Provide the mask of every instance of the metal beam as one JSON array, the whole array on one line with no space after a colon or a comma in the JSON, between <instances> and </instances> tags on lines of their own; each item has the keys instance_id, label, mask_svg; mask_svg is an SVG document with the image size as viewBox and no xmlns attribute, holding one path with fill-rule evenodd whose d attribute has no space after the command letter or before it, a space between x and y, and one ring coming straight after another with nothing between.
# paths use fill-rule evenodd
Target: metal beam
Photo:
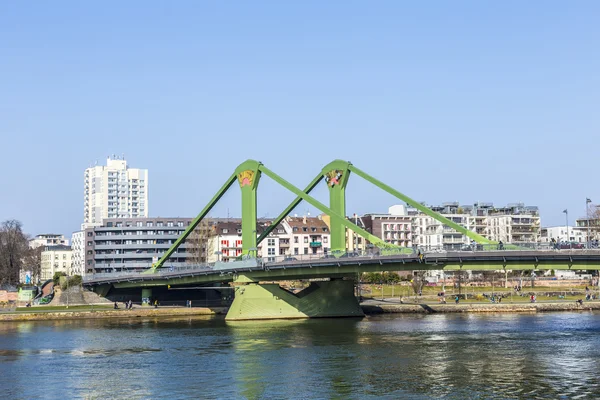
<instances>
[{"instance_id":1,"label":"metal beam","mask_svg":"<svg viewBox=\"0 0 600 400\"><path fill-rule=\"evenodd\" d=\"M302 200L302 197L298 197L292 201L262 234L258 237L257 241L257 245L261 243L283 220L287 216L295 209ZM323 174L319 174L318 176L314 178L304 190L303 193L309 194L318 184L323 178Z\"/></svg>"},{"instance_id":2,"label":"metal beam","mask_svg":"<svg viewBox=\"0 0 600 400\"><path fill-rule=\"evenodd\" d=\"M329 216L334 221L341 224L357 233L374 244L382 248L386 248L401 249L398 247L387 243L354 224L345 218L345 216L340 216L322 203L302 191L276 174L265 166L261 164L259 167L260 171L272 179L279 184L292 192L302 199Z\"/></svg>"},{"instance_id":3,"label":"metal beam","mask_svg":"<svg viewBox=\"0 0 600 400\"><path fill-rule=\"evenodd\" d=\"M236 180L236 175L234 172L230 177L193 221L183 233L175 242L152 267L149 271L152 272L161 267L164 263L185 240L201 221L204 218L227 191Z\"/></svg>"},{"instance_id":4,"label":"metal beam","mask_svg":"<svg viewBox=\"0 0 600 400\"><path fill-rule=\"evenodd\" d=\"M492 244L496 243L463 227L456 223L426 207L375 178L369 175L363 171L351 164L350 164L349 168L352 172L378 187L391 194L399 199L416 208L425 214L450 227L472 239L477 243L486 244Z\"/></svg>"}]
</instances>

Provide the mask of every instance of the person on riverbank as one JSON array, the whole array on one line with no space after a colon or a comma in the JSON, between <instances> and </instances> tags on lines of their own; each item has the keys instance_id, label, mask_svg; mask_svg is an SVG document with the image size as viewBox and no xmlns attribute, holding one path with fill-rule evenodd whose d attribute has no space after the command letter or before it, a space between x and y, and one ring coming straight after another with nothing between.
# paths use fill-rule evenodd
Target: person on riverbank
<instances>
[{"instance_id":1,"label":"person on riverbank","mask_svg":"<svg viewBox=\"0 0 600 400\"><path fill-rule=\"evenodd\" d=\"M158 302L155 298L154 305L155 306L153 307L158 308Z\"/></svg>"},{"instance_id":2,"label":"person on riverbank","mask_svg":"<svg viewBox=\"0 0 600 400\"><path fill-rule=\"evenodd\" d=\"M114 309L116 309L114 310L119 309L117 302L114 303Z\"/></svg>"},{"instance_id":3,"label":"person on riverbank","mask_svg":"<svg viewBox=\"0 0 600 400\"><path fill-rule=\"evenodd\" d=\"M456 295L455 298L455 304L459 304L459 301L460 299L458 295Z\"/></svg>"}]
</instances>

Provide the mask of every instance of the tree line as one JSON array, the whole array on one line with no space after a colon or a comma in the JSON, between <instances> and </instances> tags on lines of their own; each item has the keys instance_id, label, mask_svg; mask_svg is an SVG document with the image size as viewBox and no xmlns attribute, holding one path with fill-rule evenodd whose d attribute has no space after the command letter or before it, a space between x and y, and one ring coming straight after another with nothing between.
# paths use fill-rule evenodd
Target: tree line
<instances>
[{"instance_id":1,"label":"tree line","mask_svg":"<svg viewBox=\"0 0 600 400\"><path fill-rule=\"evenodd\" d=\"M23 231L22 223L17 220L6 220L0 224L0 285L17 285L19 282L19 274L22 269L30 270L32 273L32 281L35 282L39 280L41 271L41 253L44 246L34 249L30 249L28 243L30 238Z\"/></svg>"}]
</instances>

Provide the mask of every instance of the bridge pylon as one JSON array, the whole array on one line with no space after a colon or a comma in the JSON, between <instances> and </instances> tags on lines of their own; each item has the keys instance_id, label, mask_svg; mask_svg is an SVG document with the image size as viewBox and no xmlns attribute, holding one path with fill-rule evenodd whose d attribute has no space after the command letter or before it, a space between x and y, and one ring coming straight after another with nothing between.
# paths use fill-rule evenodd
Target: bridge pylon
<instances>
[{"instance_id":1,"label":"bridge pylon","mask_svg":"<svg viewBox=\"0 0 600 400\"><path fill-rule=\"evenodd\" d=\"M245 276L239 276L235 281L235 297L226 316L226 321L247 320L273 319L317 318L322 317L362 317L364 314L354 294L354 280L332 279L328 281L311 282L309 286L296 294L281 287L276 283L260 283Z\"/></svg>"}]
</instances>

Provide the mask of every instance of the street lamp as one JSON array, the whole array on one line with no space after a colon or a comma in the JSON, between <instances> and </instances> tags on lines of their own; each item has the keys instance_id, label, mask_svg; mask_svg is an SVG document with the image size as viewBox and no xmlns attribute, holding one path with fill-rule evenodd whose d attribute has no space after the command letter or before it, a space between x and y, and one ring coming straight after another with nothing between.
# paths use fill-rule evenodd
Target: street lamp
<instances>
[{"instance_id":1,"label":"street lamp","mask_svg":"<svg viewBox=\"0 0 600 400\"><path fill-rule=\"evenodd\" d=\"M566 222L566 226L567 242L571 243L570 242L569 230L568 221L568 210L566 209L562 212L565 213Z\"/></svg>"},{"instance_id":2,"label":"street lamp","mask_svg":"<svg viewBox=\"0 0 600 400\"><path fill-rule=\"evenodd\" d=\"M592 199L586 198L586 208L587 236L587 247L589 250L591 241L590 236L590 222L589 209L589 205L592 201L590 200Z\"/></svg>"}]
</instances>

